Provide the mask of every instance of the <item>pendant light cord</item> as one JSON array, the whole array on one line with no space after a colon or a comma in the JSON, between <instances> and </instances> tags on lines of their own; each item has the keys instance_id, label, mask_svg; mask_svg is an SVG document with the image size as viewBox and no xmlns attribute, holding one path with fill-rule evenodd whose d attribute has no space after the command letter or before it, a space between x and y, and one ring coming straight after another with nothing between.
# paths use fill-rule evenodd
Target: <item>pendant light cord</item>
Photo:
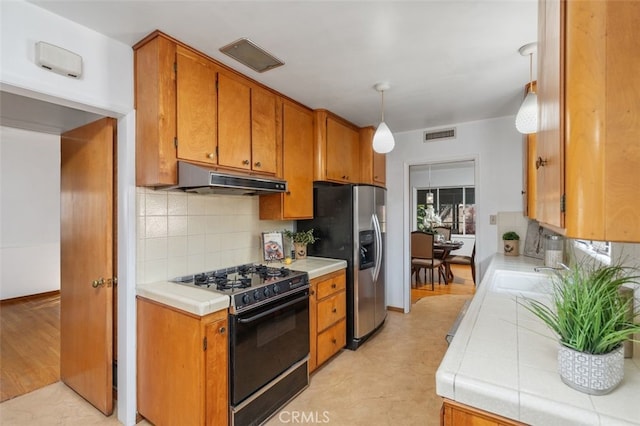
<instances>
[{"instance_id":1,"label":"pendant light cord","mask_svg":"<svg viewBox=\"0 0 640 426\"><path fill-rule=\"evenodd\" d=\"M381 110L382 108L381 115L381 122L384 122L384 90L381 90Z\"/></svg>"}]
</instances>

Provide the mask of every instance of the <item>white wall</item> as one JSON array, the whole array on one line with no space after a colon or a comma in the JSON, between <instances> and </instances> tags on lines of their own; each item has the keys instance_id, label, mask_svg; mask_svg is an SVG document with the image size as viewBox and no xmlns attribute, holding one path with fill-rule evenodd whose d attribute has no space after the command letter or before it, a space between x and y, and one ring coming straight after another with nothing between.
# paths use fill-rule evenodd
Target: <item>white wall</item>
<instances>
[{"instance_id":1,"label":"white wall","mask_svg":"<svg viewBox=\"0 0 640 426\"><path fill-rule=\"evenodd\" d=\"M516 131L513 116L489 120L456 124L457 138L427 143L422 142L423 129L395 134L396 147L387 157L388 218L387 301L390 306L402 307L408 312L410 304L409 243L408 239L411 217L410 210L409 165L469 160L475 160L475 170L477 233L476 257L480 265L479 274L483 265L498 248L496 235L497 227L489 224L489 215L502 211L521 211L523 137Z\"/></svg>"},{"instance_id":2,"label":"white wall","mask_svg":"<svg viewBox=\"0 0 640 426\"><path fill-rule=\"evenodd\" d=\"M0 300L58 290L60 286L60 140L58 136L4 127L0 128Z\"/></svg>"},{"instance_id":3,"label":"white wall","mask_svg":"<svg viewBox=\"0 0 640 426\"><path fill-rule=\"evenodd\" d=\"M2 67L0 69L1 90L32 97L104 115L117 116L126 114L133 109L133 53L130 47L27 2L16 0L0 2L0 7ZM74 52L83 58L83 74L81 78L75 79L56 74L39 67L35 62L35 44L40 40Z\"/></svg>"},{"instance_id":4,"label":"white wall","mask_svg":"<svg viewBox=\"0 0 640 426\"><path fill-rule=\"evenodd\" d=\"M292 221L259 221L259 198L254 196L205 195L180 192L137 188L137 283L144 283L167 280L182 276L248 263L264 262L261 249L261 233L292 228Z\"/></svg>"},{"instance_id":5,"label":"white wall","mask_svg":"<svg viewBox=\"0 0 640 426\"><path fill-rule=\"evenodd\" d=\"M133 184L134 169L135 123L133 112L133 51L130 47L27 2L19 0L0 1L0 49L1 55L0 90L34 98L90 112L118 118L118 174L119 184L118 241L129 241L126 232L135 229L135 188ZM135 283L134 268L127 265L135 263L135 246L119 244L118 249L118 397L117 417L124 425L132 425L136 423L135 364ZM34 63L35 43L39 41L44 41L72 51L82 56L84 71L81 79L72 79L42 69Z\"/></svg>"}]
</instances>

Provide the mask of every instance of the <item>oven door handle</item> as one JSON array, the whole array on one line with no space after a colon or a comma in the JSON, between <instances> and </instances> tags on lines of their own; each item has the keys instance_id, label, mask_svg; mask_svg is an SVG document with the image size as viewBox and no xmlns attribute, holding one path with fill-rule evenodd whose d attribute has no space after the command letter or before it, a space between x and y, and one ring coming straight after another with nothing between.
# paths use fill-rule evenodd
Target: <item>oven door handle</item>
<instances>
[{"instance_id":1,"label":"oven door handle","mask_svg":"<svg viewBox=\"0 0 640 426\"><path fill-rule=\"evenodd\" d=\"M277 311L308 299L308 293L306 296L300 297L290 301L282 305L279 305L273 308L259 314L246 318L238 318L238 322L242 324L247 324L253 322L271 314Z\"/></svg>"}]
</instances>

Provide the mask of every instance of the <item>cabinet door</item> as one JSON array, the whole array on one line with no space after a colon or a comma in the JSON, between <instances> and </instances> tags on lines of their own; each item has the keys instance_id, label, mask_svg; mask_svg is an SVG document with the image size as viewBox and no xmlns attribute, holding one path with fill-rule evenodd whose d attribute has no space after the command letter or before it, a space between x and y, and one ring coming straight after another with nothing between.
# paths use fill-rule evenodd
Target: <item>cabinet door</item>
<instances>
[{"instance_id":1,"label":"cabinet door","mask_svg":"<svg viewBox=\"0 0 640 426\"><path fill-rule=\"evenodd\" d=\"M539 7L539 49L538 84L538 102L541 107L539 113L539 130L537 136L537 157L542 161L537 164L537 181L536 214L539 221L561 229L564 225L564 215L560 204L564 194L564 115L565 107L563 74L564 76L564 15L565 3L560 1L542 1Z\"/></svg>"},{"instance_id":2,"label":"cabinet door","mask_svg":"<svg viewBox=\"0 0 640 426\"><path fill-rule=\"evenodd\" d=\"M327 128L326 133L326 176L328 180L357 183L359 179L359 167L357 161L359 142L359 136L358 132L333 118L329 116L326 123Z\"/></svg>"},{"instance_id":3,"label":"cabinet door","mask_svg":"<svg viewBox=\"0 0 640 426\"><path fill-rule=\"evenodd\" d=\"M364 183L382 186L386 186L386 155L375 152L372 146L373 136L375 132L375 128L371 126L360 129L359 152L360 183Z\"/></svg>"},{"instance_id":4,"label":"cabinet door","mask_svg":"<svg viewBox=\"0 0 640 426\"><path fill-rule=\"evenodd\" d=\"M226 73L218 73L218 164L222 166L245 170L251 170L251 89L248 82Z\"/></svg>"},{"instance_id":5,"label":"cabinet door","mask_svg":"<svg viewBox=\"0 0 640 426\"><path fill-rule=\"evenodd\" d=\"M216 164L216 127L217 123L216 80L216 68L211 61L178 45L176 52L177 80L176 114L177 120L177 157L186 160Z\"/></svg>"},{"instance_id":6,"label":"cabinet door","mask_svg":"<svg viewBox=\"0 0 640 426\"><path fill-rule=\"evenodd\" d=\"M288 184L288 191L283 194L260 195L260 219L265 220L309 219L313 217L313 115L312 111L287 101L283 101L282 107L283 167L283 176Z\"/></svg>"},{"instance_id":7,"label":"cabinet door","mask_svg":"<svg viewBox=\"0 0 640 426\"><path fill-rule=\"evenodd\" d=\"M251 134L252 168L254 171L272 174L276 173L277 134L276 119L277 97L272 93L255 85L251 90L251 117L252 121Z\"/></svg>"},{"instance_id":8,"label":"cabinet door","mask_svg":"<svg viewBox=\"0 0 640 426\"><path fill-rule=\"evenodd\" d=\"M207 340L206 357L206 425L228 425L228 330L227 318L225 318L205 325L205 335Z\"/></svg>"}]
</instances>

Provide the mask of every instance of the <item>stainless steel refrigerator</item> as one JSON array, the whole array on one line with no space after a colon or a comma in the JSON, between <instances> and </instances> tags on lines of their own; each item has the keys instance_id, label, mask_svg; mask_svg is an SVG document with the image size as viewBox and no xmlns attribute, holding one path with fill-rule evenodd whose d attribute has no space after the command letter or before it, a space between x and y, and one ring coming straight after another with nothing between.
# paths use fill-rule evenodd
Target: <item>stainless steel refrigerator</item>
<instances>
[{"instance_id":1,"label":"stainless steel refrigerator","mask_svg":"<svg viewBox=\"0 0 640 426\"><path fill-rule=\"evenodd\" d=\"M297 230L314 229L314 235L320 239L307 248L309 256L316 256L343 259L347 261L347 348L354 350L382 326L386 318L385 276L386 217L385 212L386 192L384 188L368 185L335 185L316 181L314 185L314 219L297 221Z\"/></svg>"}]
</instances>

